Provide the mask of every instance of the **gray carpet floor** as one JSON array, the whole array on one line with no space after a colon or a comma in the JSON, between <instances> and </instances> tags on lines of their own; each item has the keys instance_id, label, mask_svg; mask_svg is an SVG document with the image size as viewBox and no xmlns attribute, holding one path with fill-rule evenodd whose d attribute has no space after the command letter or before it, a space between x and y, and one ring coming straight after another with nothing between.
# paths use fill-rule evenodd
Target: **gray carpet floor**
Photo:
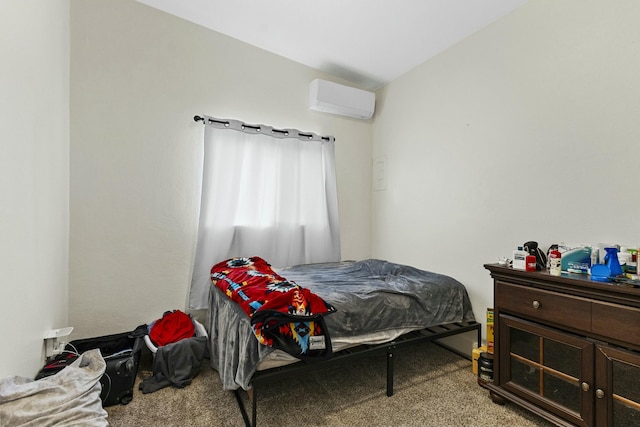
<instances>
[{"instance_id":1,"label":"gray carpet floor","mask_svg":"<svg viewBox=\"0 0 640 427\"><path fill-rule=\"evenodd\" d=\"M262 389L258 402L257 426L439 426L510 426L551 426L548 422L510 403L499 405L492 403L487 391L478 385L477 378L472 372L470 361L432 343L425 343L399 350L395 360L394 396L386 397L385 356L361 360L340 368L330 367L299 378L293 378L274 383ZM138 373L132 401L127 405L107 406L108 420L112 427L173 426L243 426L244 422L233 393L222 389L217 372L209 367L209 361L205 360L200 373L189 386L182 389L167 387L152 393L144 394L136 388L142 379L152 375L151 358L143 356ZM249 406L247 394L242 392L245 404Z\"/></svg>"}]
</instances>

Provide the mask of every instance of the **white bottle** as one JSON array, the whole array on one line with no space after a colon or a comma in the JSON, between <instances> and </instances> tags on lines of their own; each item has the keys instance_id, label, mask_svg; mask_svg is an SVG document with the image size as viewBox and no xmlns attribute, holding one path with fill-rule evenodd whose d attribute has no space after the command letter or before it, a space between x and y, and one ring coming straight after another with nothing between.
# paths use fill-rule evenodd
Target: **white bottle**
<instances>
[{"instance_id":1,"label":"white bottle","mask_svg":"<svg viewBox=\"0 0 640 427\"><path fill-rule=\"evenodd\" d=\"M524 251L522 246L518 246L517 248L518 249L513 251L513 263L512 265L513 269L526 270L526 256L530 254L526 251Z\"/></svg>"},{"instance_id":2,"label":"white bottle","mask_svg":"<svg viewBox=\"0 0 640 427\"><path fill-rule=\"evenodd\" d=\"M554 249L549 252L549 266L550 264L549 271L550 275L557 276L561 276L561 254L559 251Z\"/></svg>"}]
</instances>

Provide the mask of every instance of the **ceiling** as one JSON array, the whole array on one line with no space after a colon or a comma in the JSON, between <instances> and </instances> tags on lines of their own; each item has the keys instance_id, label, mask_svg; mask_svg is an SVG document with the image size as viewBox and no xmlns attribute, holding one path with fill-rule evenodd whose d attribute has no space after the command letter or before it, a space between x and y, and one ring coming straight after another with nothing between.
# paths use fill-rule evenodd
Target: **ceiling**
<instances>
[{"instance_id":1,"label":"ceiling","mask_svg":"<svg viewBox=\"0 0 640 427\"><path fill-rule=\"evenodd\" d=\"M300 63L325 72L365 89L375 89L389 82L524 4L526 0L270 0L136 0L153 7Z\"/></svg>"}]
</instances>

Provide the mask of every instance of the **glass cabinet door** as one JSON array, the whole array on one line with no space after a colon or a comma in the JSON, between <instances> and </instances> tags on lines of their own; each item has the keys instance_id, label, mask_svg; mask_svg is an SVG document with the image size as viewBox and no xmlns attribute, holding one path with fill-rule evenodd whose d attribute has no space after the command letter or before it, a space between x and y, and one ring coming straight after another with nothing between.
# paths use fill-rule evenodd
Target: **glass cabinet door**
<instances>
[{"instance_id":1,"label":"glass cabinet door","mask_svg":"<svg viewBox=\"0 0 640 427\"><path fill-rule=\"evenodd\" d=\"M593 417L593 364L594 344L581 338L506 315L501 315L499 320L500 346L500 385L506 389L529 400L577 425L591 425Z\"/></svg>"},{"instance_id":2,"label":"glass cabinet door","mask_svg":"<svg viewBox=\"0 0 640 427\"><path fill-rule=\"evenodd\" d=\"M601 426L630 427L640 426L640 354L628 352L618 348L598 345L596 355L596 388L595 392L596 404L596 425Z\"/></svg>"}]
</instances>

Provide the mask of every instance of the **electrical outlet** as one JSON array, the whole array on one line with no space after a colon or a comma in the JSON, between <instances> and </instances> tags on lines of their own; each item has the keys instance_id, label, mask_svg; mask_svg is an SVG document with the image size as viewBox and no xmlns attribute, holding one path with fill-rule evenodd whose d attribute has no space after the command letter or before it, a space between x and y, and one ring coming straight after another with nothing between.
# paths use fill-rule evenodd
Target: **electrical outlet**
<instances>
[{"instance_id":1,"label":"electrical outlet","mask_svg":"<svg viewBox=\"0 0 640 427\"><path fill-rule=\"evenodd\" d=\"M66 344L66 338L73 331L73 327L67 327L63 328L50 330L45 332L44 336L45 346L45 357L48 358L61 353L64 349Z\"/></svg>"}]
</instances>

